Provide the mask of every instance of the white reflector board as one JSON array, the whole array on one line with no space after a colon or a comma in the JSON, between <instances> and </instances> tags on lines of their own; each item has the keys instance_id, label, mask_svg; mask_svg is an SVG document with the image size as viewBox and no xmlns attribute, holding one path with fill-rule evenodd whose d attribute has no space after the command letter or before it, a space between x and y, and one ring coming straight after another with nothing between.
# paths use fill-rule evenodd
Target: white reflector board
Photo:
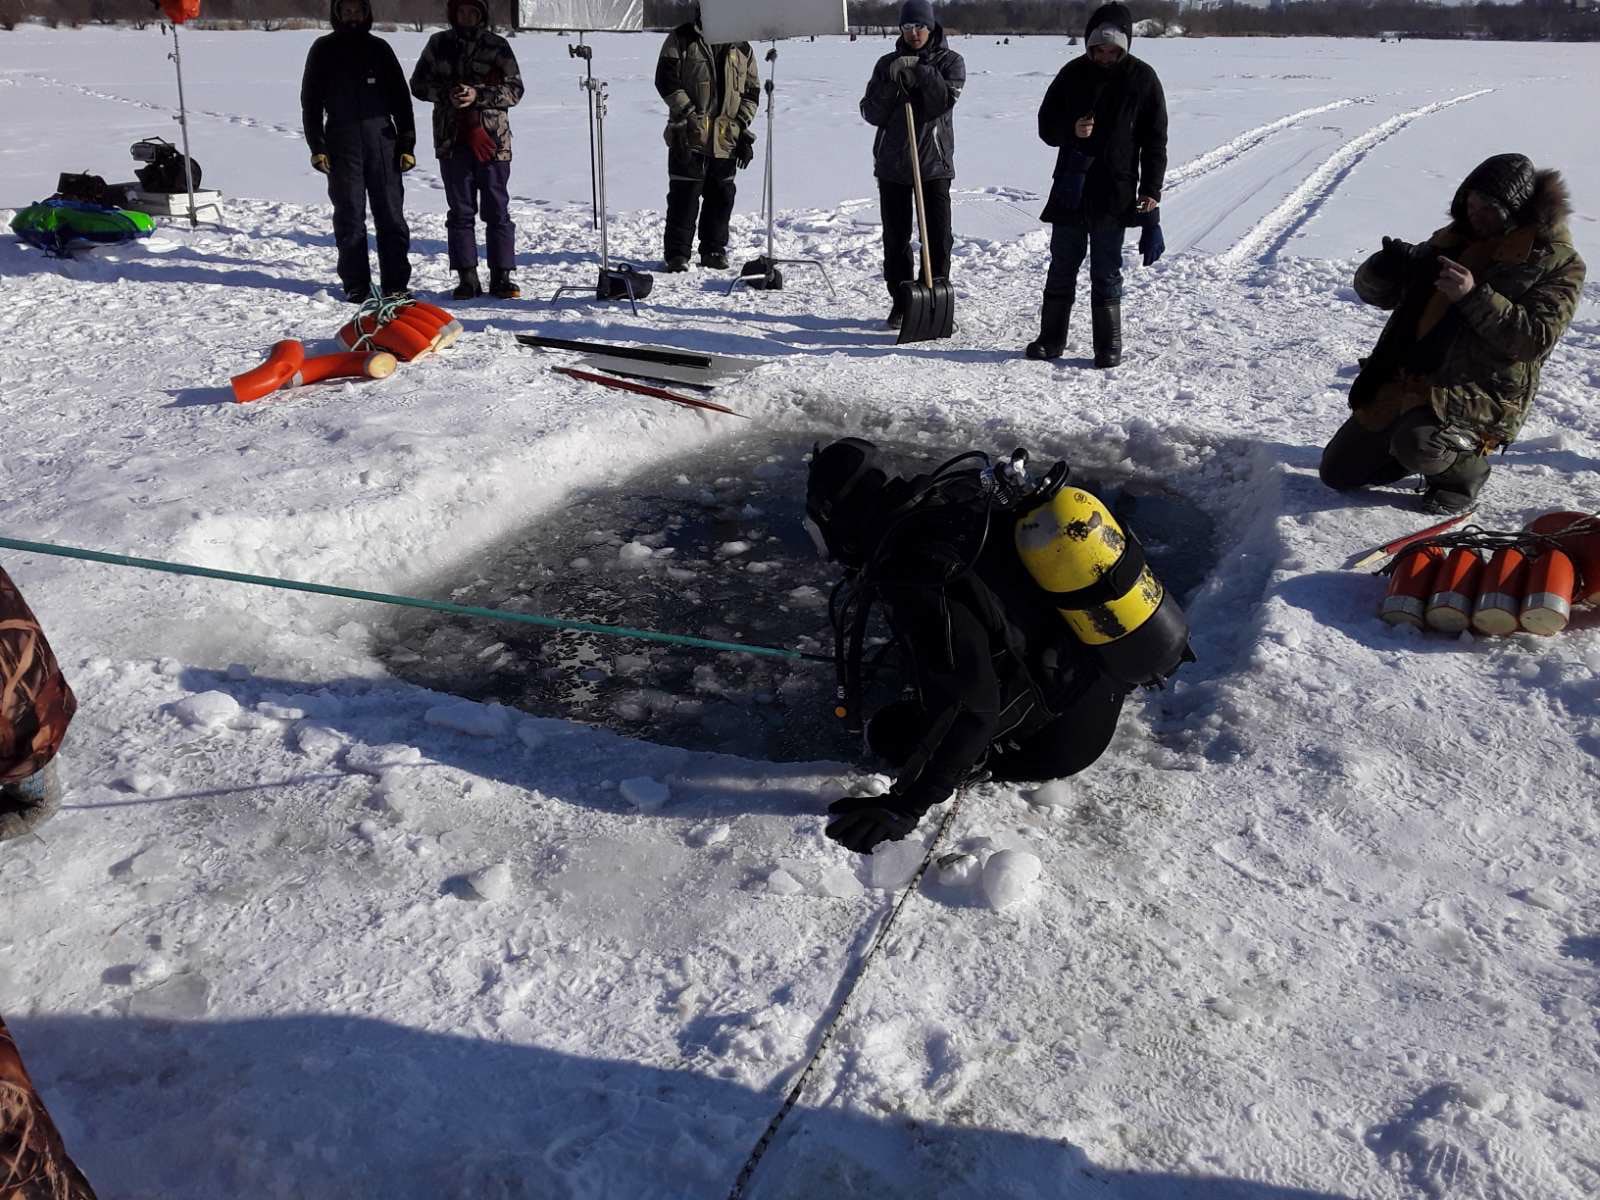
<instances>
[{"instance_id":1,"label":"white reflector board","mask_svg":"<svg viewBox=\"0 0 1600 1200\"><path fill-rule=\"evenodd\" d=\"M602 31L638 31L644 28L643 0L518 0L518 28L528 30Z\"/></svg>"},{"instance_id":2,"label":"white reflector board","mask_svg":"<svg viewBox=\"0 0 1600 1200\"><path fill-rule=\"evenodd\" d=\"M844 34L848 30L845 0L700 0L704 37L712 44L767 41L789 38Z\"/></svg>"}]
</instances>

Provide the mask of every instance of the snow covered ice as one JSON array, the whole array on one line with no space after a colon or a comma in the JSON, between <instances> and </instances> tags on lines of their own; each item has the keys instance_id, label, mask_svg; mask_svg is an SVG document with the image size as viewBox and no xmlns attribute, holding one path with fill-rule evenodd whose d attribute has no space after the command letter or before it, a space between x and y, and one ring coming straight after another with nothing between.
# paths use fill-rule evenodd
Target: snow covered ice
<instances>
[{"instance_id":1,"label":"snow covered ice","mask_svg":"<svg viewBox=\"0 0 1600 1200\"><path fill-rule=\"evenodd\" d=\"M1111 751L1058 798L988 783L969 792L939 853L1033 855L1042 867L1025 900L993 912L975 866L924 876L750 1191L755 1197L1490 1198L1577 1200L1600 1193L1596 996L1600 630L1590 614L1557 639L1396 637L1372 615L1380 584L1341 567L1352 552L1423 524L1398 493L1346 500L1321 487L1315 465L1382 319L1349 291L1352 266L1385 235L1417 238L1439 225L1454 183L1485 154L1517 148L1569 176L1579 250L1600 262L1593 46L1213 39L1136 43L1163 75L1173 116L1165 260L1147 271L1128 255L1125 365L1099 374L1074 365L1027 363L1048 239L1036 218L1054 161L1033 131L1037 102L1068 49L1060 39L958 38L972 77L957 112L956 339L897 351L886 333L869 130L854 111L880 40L784 43L779 57L779 253L826 259L839 298L800 271L782 293L728 295L704 272L664 276L641 310L539 300L593 264L583 100L562 37L516 38L529 88L512 176L525 302L464 305L462 340L380 384L313 387L237 407L225 384L282 336L329 340L341 322L326 200L300 140L296 90L310 32L193 33L183 43L195 155L225 193L225 221L59 264L0 240L0 282L12 328L0 349L4 536L388 592L475 588L483 555L597 485L678 464L758 425L808 440L850 433L942 451L1022 445L1113 478L1158 477L1212 516L1222 559L1187 602L1198 658L1167 691L1133 697ZM34 836L0 847L0 1005L74 1154L105 1197L723 1196L783 1097L932 827L881 859L857 860L822 837L824 805L862 784L847 751L797 763L670 745L418 687L384 654L387 614L352 602L8 552L3 561L42 618L83 704L63 753L67 807ZM26 29L0 35L9 206L49 194L61 169L118 174L135 139L168 132L175 90L158 31ZM1497 465L1478 520L1502 528L1549 509L1600 509L1600 289L1591 281L1521 440ZM611 85L612 252L647 266L658 259L664 176L652 37L601 37L594 60ZM516 332L660 343L763 361L717 394L752 422L672 408L559 378ZM687 590L711 588L665 526L596 529L559 569L630 573ZM429 161L407 177L419 290L447 285L441 196ZM685 484L733 510L726 570L765 558L747 496L709 476ZM604 660L550 661L575 694L655 650L617 643ZM742 175L731 258L759 251L759 176ZM476 904L464 881L503 865L510 892ZM826 588L778 579L773 588L817 618ZM737 690L745 676L693 657L708 687ZM658 808L629 799L641 779L669 790ZM408 66L425 34L389 35Z\"/></svg>"}]
</instances>

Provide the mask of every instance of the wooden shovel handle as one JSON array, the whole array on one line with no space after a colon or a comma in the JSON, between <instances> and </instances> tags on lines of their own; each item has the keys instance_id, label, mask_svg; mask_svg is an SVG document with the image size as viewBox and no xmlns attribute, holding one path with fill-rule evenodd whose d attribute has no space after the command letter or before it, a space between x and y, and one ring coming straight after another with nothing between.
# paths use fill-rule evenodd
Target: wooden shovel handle
<instances>
[{"instance_id":1,"label":"wooden shovel handle","mask_svg":"<svg viewBox=\"0 0 1600 1200\"><path fill-rule=\"evenodd\" d=\"M920 242L923 282L924 286L932 290L933 280L928 240L923 187L920 171L920 158L915 120L912 106L909 101L904 105L908 134L908 145L914 184L915 203Z\"/></svg>"}]
</instances>

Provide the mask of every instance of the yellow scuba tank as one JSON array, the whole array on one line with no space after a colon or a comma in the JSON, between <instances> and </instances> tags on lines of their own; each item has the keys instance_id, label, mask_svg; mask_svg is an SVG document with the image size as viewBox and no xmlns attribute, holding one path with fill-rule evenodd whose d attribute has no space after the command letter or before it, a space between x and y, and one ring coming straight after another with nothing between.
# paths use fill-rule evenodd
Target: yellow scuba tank
<instances>
[{"instance_id":1,"label":"yellow scuba tank","mask_svg":"<svg viewBox=\"0 0 1600 1200\"><path fill-rule=\"evenodd\" d=\"M1131 686L1161 684L1185 661L1192 661L1185 615L1153 573L1137 538L1125 532L1099 498L1083 488L1068 485L1066 465L1058 463L1023 507L1014 532L1017 554L1036 583L1047 593L1078 639L1093 650L1109 677Z\"/></svg>"}]
</instances>

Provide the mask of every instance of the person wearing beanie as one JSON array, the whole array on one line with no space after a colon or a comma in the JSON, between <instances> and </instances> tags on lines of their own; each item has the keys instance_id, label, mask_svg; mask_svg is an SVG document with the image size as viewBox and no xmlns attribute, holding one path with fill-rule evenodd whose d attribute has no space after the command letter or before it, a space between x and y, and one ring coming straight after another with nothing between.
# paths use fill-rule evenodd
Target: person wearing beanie
<instances>
[{"instance_id":1,"label":"person wearing beanie","mask_svg":"<svg viewBox=\"0 0 1600 1200\"><path fill-rule=\"evenodd\" d=\"M751 128L759 109L760 85L756 56L747 42L711 45L703 38L697 9L695 19L676 28L667 36L659 54L655 78L656 89L669 110L664 136L668 149L669 188L664 236L665 269L669 272L686 271L698 230L700 266L720 270L728 267L729 223L736 200L736 171L753 160L755 136Z\"/></svg>"},{"instance_id":2,"label":"person wearing beanie","mask_svg":"<svg viewBox=\"0 0 1600 1200\"><path fill-rule=\"evenodd\" d=\"M307 55L301 89L303 128L313 168L327 176L340 278L346 299L362 304L373 295L366 213L369 202L376 231L381 295L406 295L411 273L402 174L415 166L415 126L412 104L403 72L389 43L370 32L374 17L368 0L332 0L330 15L333 32L314 41Z\"/></svg>"},{"instance_id":3,"label":"person wearing beanie","mask_svg":"<svg viewBox=\"0 0 1600 1200\"><path fill-rule=\"evenodd\" d=\"M1457 513L1472 506L1490 474L1489 454L1514 442L1537 393L1542 366L1573 319L1587 272L1566 224L1571 208L1567 189L1558 172L1538 169L1522 154L1495 154L1474 168L1457 189L1449 208L1450 223L1416 246L1388 236L1357 271L1353 286L1361 301L1392 312L1371 355L1363 359L1349 395L1351 414L1323 451L1320 474L1325 484L1340 491L1396 482L1419 473L1424 482L1423 508L1434 513Z\"/></svg>"},{"instance_id":4,"label":"person wearing beanie","mask_svg":"<svg viewBox=\"0 0 1600 1200\"><path fill-rule=\"evenodd\" d=\"M911 237L915 228L914 189L905 111L909 103L915 120L918 158L924 190L928 248L934 278L948 280L952 247L950 188L955 176L953 110L967 82L963 57L951 48L928 0L905 0L900 9L900 36L893 51L878 59L860 104L861 116L877 129L873 149L883 229L884 279L891 297L888 327L898 329L904 316L902 286L917 278L916 259L911 252Z\"/></svg>"},{"instance_id":5,"label":"person wearing beanie","mask_svg":"<svg viewBox=\"0 0 1600 1200\"><path fill-rule=\"evenodd\" d=\"M1158 211L1167 163L1167 113L1162 85L1152 66L1130 54L1134 24L1130 10L1120 2L1100 5L1087 19L1083 54L1064 65L1047 91L1037 116L1040 139L1059 150L1050 196L1041 218L1052 225L1051 260L1045 284L1038 338L1025 348L1029 359L1056 359L1064 352L1079 269L1086 255L1090 263L1091 324L1096 368L1116 367L1122 358L1122 248L1127 226L1141 226L1140 252L1147 267L1164 252Z\"/></svg>"},{"instance_id":6,"label":"person wearing beanie","mask_svg":"<svg viewBox=\"0 0 1600 1200\"><path fill-rule=\"evenodd\" d=\"M517 60L507 40L493 31L487 0L448 0L449 28L431 36L410 77L411 94L433 104L433 140L447 202L447 238L450 268L459 276L452 297L460 301L483 295L474 222L480 210L485 228L491 295L505 300L521 297L515 278L515 228L510 215L509 192L512 140L508 110L519 102L525 93Z\"/></svg>"}]
</instances>

